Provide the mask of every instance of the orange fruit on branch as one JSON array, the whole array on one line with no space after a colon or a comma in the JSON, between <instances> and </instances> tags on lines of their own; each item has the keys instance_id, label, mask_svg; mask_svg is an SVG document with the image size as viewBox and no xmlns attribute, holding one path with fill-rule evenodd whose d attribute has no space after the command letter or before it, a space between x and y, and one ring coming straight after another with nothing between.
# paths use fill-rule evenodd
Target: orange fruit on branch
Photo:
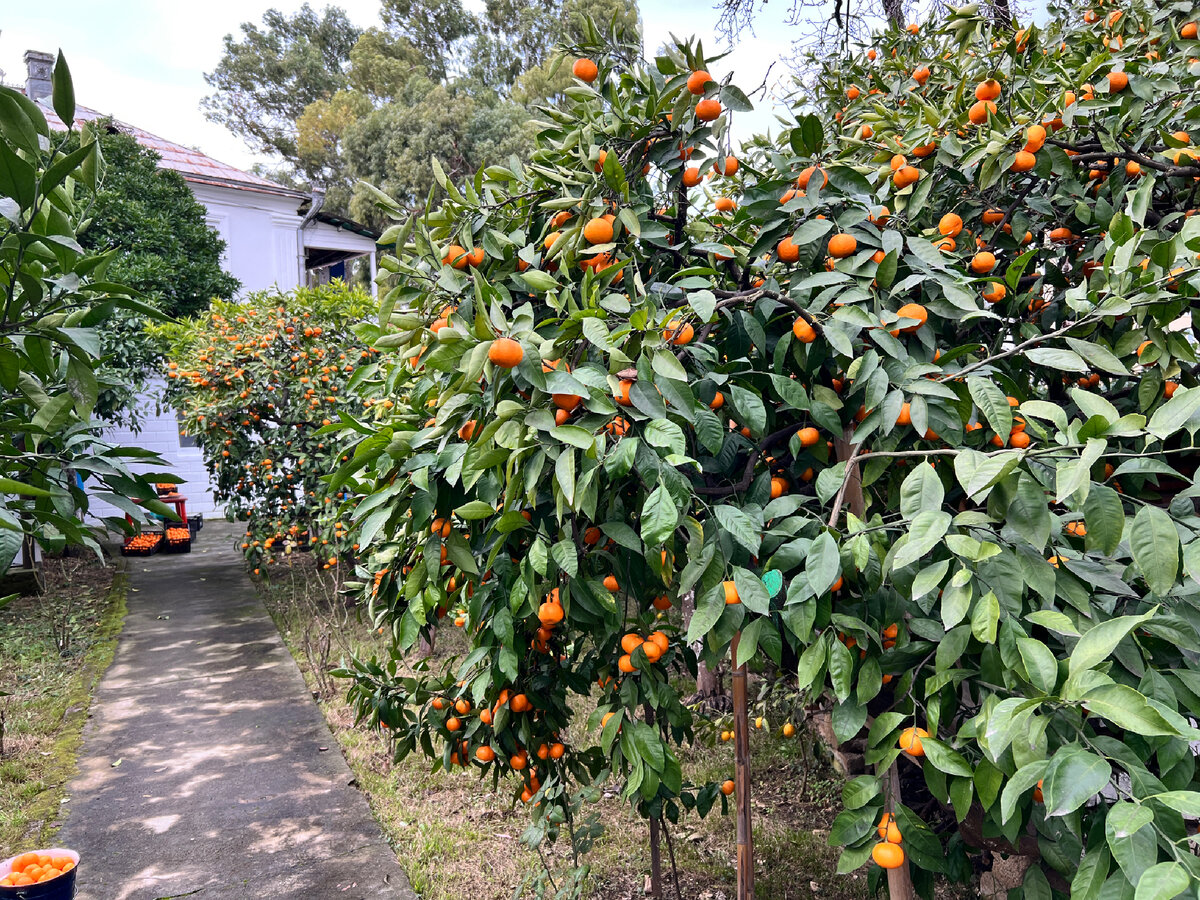
<instances>
[{"instance_id":1,"label":"orange fruit on branch","mask_svg":"<svg viewBox=\"0 0 1200 900\"><path fill-rule=\"evenodd\" d=\"M943 215L939 221L938 228L939 233L947 237L954 238L962 231L963 225L962 219L958 214L951 212Z\"/></svg>"},{"instance_id":2,"label":"orange fruit on branch","mask_svg":"<svg viewBox=\"0 0 1200 900\"><path fill-rule=\"evenodd\" d=\"M976 86L974 93L977 100L984 101L993 101L998 99L1001 94L1001 85L996 79L987 79Z\"/></svg>"},{"instance_id":3,"label":"orange fruit on branch","mask_svg":"<svg viewBox=\"0 0 1200 900\"><path fill-rule=\"evenodd\" d=\"M603 217L592 218L583 228L583 237L591 245L610 243L614 239L614 230L611 220Z\"/></svg>"},{"instance_id":4,"label":"orange fruit on branch","mask_svg":"<svg viewBox=\"0 0 1200 900\"><path fill-rule=\"evenodd\" d=\"M896 869L904 864L905 856L904 851L899 844L884 841L876 845L872 850L872 858L882 869Z\"/></svg>"},{"instance_id":5,"label":"orange fruit on branch","mask_svg":"<svg viewBox=\"0 0 1200 900\"><path fill-rule=\"evenodd\" d=\"M720 102L714 98L706 98L697 103L695 114L698 120L704 122L709 122L718 118L722 112L722 108Z\"/></svg>"},{"instance_id":6,"label":"orange fruit on branch","mask_svg":"<svg viewBox=\"0 0 1200 900\"><path fill-rule=\"evenodd\" d=\"M586 58L580 58L575 61L572 68L572 74L577 78L589 84L593 82L598 75L598 67L596 63L590 59Z\"/></svg>"},{"instance_id":7,"label":"orange fruit on branch","mask_svg":"<svg viewBox=\"0 0 1200 900\"><path fill-rule=\"evenodd\" d=\"M691 73L686 82L688 91L694 95L699 96L705 93L706 84L713 80L709 73L704 70L696 70Z\"/></svg>"},{"instance_id":8,"label":"orange fruit on branch","mask_svg":"<svg viewBox=\"0 0 1200 900\"><path fill-rule=\"evenodd\" d=\"M519 342L511 338L501 337L493 341L488 353L489 360L500 368L511 369L517 366L524 359L524 350Z\"/></svg>"},{"instance_id":9,"label":"orange fruit on branch","mask_svg":"<svg viewBox=\"0 0 1200 900\"><path fill-rule=\"evenodd\" d=\"M788 263L794 263L799 260L800 248L794 244L790 235L778 243L777 248L777 254L781 262Z\"/></svg>"},{"instance_id":10,"label":"orange fruit on branch","mask_svg":"<svg viewBox=\"0 0 1200 900\"><path fill-rule=\"evenodd\" d=\"M923 728L914 726L905 728L901 733L898 743L899 748L913 757L923 757L925 753L921 739L930 737L929 732Z\"/></svg>"},{"instance_id":11,"label":"orange fruit on branch","mask_svg":"<svg viewBox=\"0 0 1200 900\"><path fill-rule=\"evenodd\" d=\"M905 326L900 330L906 333L914 333L922 327L928 319L928 312L925 307L920 304L912 303L901 306L897 313L900 317L917 320L917 324Z\"/></svg>"},{"instance_id":12,"label":"orange fruit on branch","mask_svg":"<svg viewBox=\"0 0 1200 900\"><path fill-rule=\"evenodd\" d=\"M734 605L740 603L740 596L735 582L731 580L723 581L724 600L726 605Z\"/></svg>"},{"instance_id":13,"label":"orange fruit on branch","mask_svg":"<svg viewBox=\"0 0 1200 900\"><path fill-rule=\"evenodd\" d=\"M977 274L987 274L994 270L996 263L996 257L989 251L980 251L974 255L970 263L970 267L971 271Z\"/></svg>"},{"instance_id":14,"label":"orange fruit on branch","mask_svg":"<svg viewBox=\"0 0 1200 900\"><path fill-rule=\"evenodd\" d=\"M857 248L857 240L852 235L844 233L839 233L830 238L828 244L828 253L835 258L844 258L854 253Z\"/></svg>"},{"instance_id":15,"label":"orange fruit on branch","mask_svg":"<svg viewBox=\"0 0 1200 900\"><path fill-rule=\"evenodd\" d=\"M694 336L694 328L690 323L682 322L675 320L670 320L667 324L663 332L663 337L667 342L677 346L685 345L691 342Z\"/></svg>"},{"instance_id":16,"label":"orange fruit on branch","mask_svg":"<svg viewBox=\"0 0 1200 900\"><path fill-rule=\"evenodd\" d=\"M814 446L819 442L820 438L819 431L814 427L808 426L801 429L797 432L797 437L802 447L806 448Z\"/></svg>"},{"instance_id":17,"label":"orange fruit on branch","mask_svg":"<svg viewBox=\"0 0 1200 900\"><path fill-rule=\"evenodd\" d=\"M794 323L792 331L796 339L803 343L809 344L815 341L817 334L812 325L803 317L798 317Z\"/></svg>"}]
</instances>

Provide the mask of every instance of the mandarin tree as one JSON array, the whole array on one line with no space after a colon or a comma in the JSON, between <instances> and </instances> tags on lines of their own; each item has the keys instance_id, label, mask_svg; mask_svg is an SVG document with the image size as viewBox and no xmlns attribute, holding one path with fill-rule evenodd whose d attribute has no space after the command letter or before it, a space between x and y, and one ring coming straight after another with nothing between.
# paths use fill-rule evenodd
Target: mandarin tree
<instances>
[{"instance_id":1,"label":"mandarin tree","mask_svg":"<svg viewBox=\"0 0 1200 900\"><path fill-rule=\"evenodd\" d=\"M325 430L344 413L353 421L368 409L352 389L355 379L370 375L376 352L356 337L350 327L369 316L373 303L365 293L337 284L285 293L259 291L240 301L216 301L206 314L159 327L169 346L168 395L180 412L184 428L195 438L211 474L217 500L225 504L227 514L248 524L243 549L254 563L270 563L281 553L313 548L327 568L350 546L323 477L339 464L337 443Z\"/></svg>"},{"instance_id":2,"label":"mandarin tree","mask_svg":"<svg viewBox=\"0 0 1200 900\"><path fill-rule=\"evenodd\" d=\"M1200 229L1190 214L1200 170L1187 147L1198 46L1182 12L1134 5L1117 11L1063 10L1049 29L998 30L969 7L918 27L885 33L868 52L826 67L819 93L777 141L755 139L733 158L725 135L729 112L749 103L694 47L682 47L644 67L591 47L597 76L570 89L571 109L548 112L529 166L490 166L462 186L438 176L451 199L390 233L398 248L387 267L402 278L364 335L388 355L366 391L400 400L342 471L368 498L358 506L365 590L372 612L405 649L449 607L462 609L471 651L453 666L407 678L374 661L350 669L361 716L392 728L399 754L420 748L442 764L477 763L535 803L534 839L574 816L571 788L619 772L628 798L652 820L714 797L684 783L671 745L692 739L692 719L666 674L724 658L799 652L797 683L830 712L838 741L862 743L871 773L849 781L831 840L844 846L842 872L876 860L894 896L931 892L937 875L966 880L981 849L1029 856L1025 896L1172 896L1197 880L1187 824L1200 814L1189 714L1200 706L1194 432L1200 425L1190 321ZM557 740L585 699L599 699L589 725L559 759L530 764L533 749ZM672 608L692 594L695 610L684 620ZM455 715L446 705L462 698L478 713Z\"/></svg>"}]
</instances>

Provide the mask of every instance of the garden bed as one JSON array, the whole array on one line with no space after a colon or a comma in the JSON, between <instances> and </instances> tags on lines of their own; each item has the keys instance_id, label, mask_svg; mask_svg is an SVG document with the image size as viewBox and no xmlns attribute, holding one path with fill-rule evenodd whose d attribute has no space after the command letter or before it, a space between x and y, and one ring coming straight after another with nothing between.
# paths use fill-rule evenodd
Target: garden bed
<instances>
[{"instance_id":1,"label":"garden bed","mask_svg":"<svg viewBox=\"0 0 1200 900\"><path fill-rule=\"evenodd\" d=\"M524 878L540 868L536 854L518 842L529 820L525 809L513 809L507 781L496 794L472 772L430 774L430 762L417 754L394 766L383 734L354 726L354 713L344 699L345 685L327 676L345 654L371 646L385 654L384 640L358 621L337 596L331 578L304 556L272 570L273 580L258 585L383 829L407 869L416 891L427 900L508 900ZM846 899L867 897L865 870L844 877L834 874L838 852L827 845L828 830L840 807L841 780L824 766L805 758L800 734L789 741L778 736L779 723L752 734L757 895L787 900L816 897ZM643 897L649 861L647 828L618 797L615 783L599 806L606 833L589 856L593 874L587 896L601 900ZM704 900L733 896L735 838L733 817L714 812L705 819L687 817L671 830L683 897ZM733 744L716 742L706 731L705 741L680 753L686 776L697 782L733 777ZM437 656L461 654L465 642L455 628L444 628L438 638ZM665 897L676 897L664 845ZM561 844L554 851L565 863L566 845Z\"/></svg>"},{"instance_id":2,"label":"garden bed","mask_svg":"<svg viewBox=\"0 0 1200 900\"><path fill-rule=\"evenodd\" d=\"M19 598L0 610L0 694L0 711L3 739L0 743L0 859L29 846L49 846L60 822L65 785L72 776L94 687L112 659L125 614L125 579L111 563L105 567L93 556L45 561L46 591L42 596Z\"/></svg>"}]
</instances>

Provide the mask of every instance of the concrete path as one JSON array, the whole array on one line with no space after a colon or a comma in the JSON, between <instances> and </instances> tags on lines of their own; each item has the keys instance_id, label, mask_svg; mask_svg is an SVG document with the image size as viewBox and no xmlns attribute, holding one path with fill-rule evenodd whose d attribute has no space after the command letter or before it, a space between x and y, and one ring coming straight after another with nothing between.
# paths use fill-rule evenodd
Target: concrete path
<instances>
[{"instance_id":1,"label":"concrete path","mask_svg":"<svg viewBox=\"0 0 1200 900\"><path fill-rule=\"evenodd\" d=\"M189 554L129 559L128 616L113 663L99 685L84 735L79 774L70 785L60 844L82 853L77 900L150 900L186 896L201 900L257 898L391 898L412 900L416 897L362 796L350 783L353 777L274 624L246 576L228 524L210 522Z\"/></svg>"}]
</instances>

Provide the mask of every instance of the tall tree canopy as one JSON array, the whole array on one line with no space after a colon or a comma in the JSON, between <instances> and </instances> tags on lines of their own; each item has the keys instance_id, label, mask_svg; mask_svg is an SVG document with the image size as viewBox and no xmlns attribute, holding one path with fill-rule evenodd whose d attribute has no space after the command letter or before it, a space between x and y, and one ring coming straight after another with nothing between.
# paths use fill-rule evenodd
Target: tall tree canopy
<instances>
[{"instance_id":1,"label":"tall tree canopy","mask_svg":"<svg viewBox=\"0 0 1200 900\"><path fill-rule=\"evenodd\" d=\"M252 23L242 23L240 41L231 34L224 37L224 53L215 70L204 77L216 92L201 102L207 116L242 137L255 151L294 159L296 152L296 120L307 105L348 86L348 57L360 34L342 9L329 6L318 15L307 2L291 17L274 8L265 12L262 29Z\"/></svg>"},{"instance_id":2,"label":"tall tree canopy","mask_svg":"<svg viewBox=\"0 0 1200 900\"><path fill-rule=\"evenodd\" d=\"M452 179L461 179L478 168L483 159L527 154L531 149L530 108L559 96L570 83L569 66L557 66L550 56L554 45L578 43L584 36L589 19L638 40L640 21L636 0L488 0L477 14L459 0L381 0L379 24L360 32L351 26L344 12L331 6L319 14L306 6L292 18L271 10L261 26L243 24L241 41L226 37L224 57L208 79L217 92L205 101L210 117L227 124L255 149L281 158L283 178L325 186L327 205L373 223L379 214L356 184L360 180L379 185L408 206L420 205L434 185L426 163L437 152Z\"/></svg>"}]
</instances>

